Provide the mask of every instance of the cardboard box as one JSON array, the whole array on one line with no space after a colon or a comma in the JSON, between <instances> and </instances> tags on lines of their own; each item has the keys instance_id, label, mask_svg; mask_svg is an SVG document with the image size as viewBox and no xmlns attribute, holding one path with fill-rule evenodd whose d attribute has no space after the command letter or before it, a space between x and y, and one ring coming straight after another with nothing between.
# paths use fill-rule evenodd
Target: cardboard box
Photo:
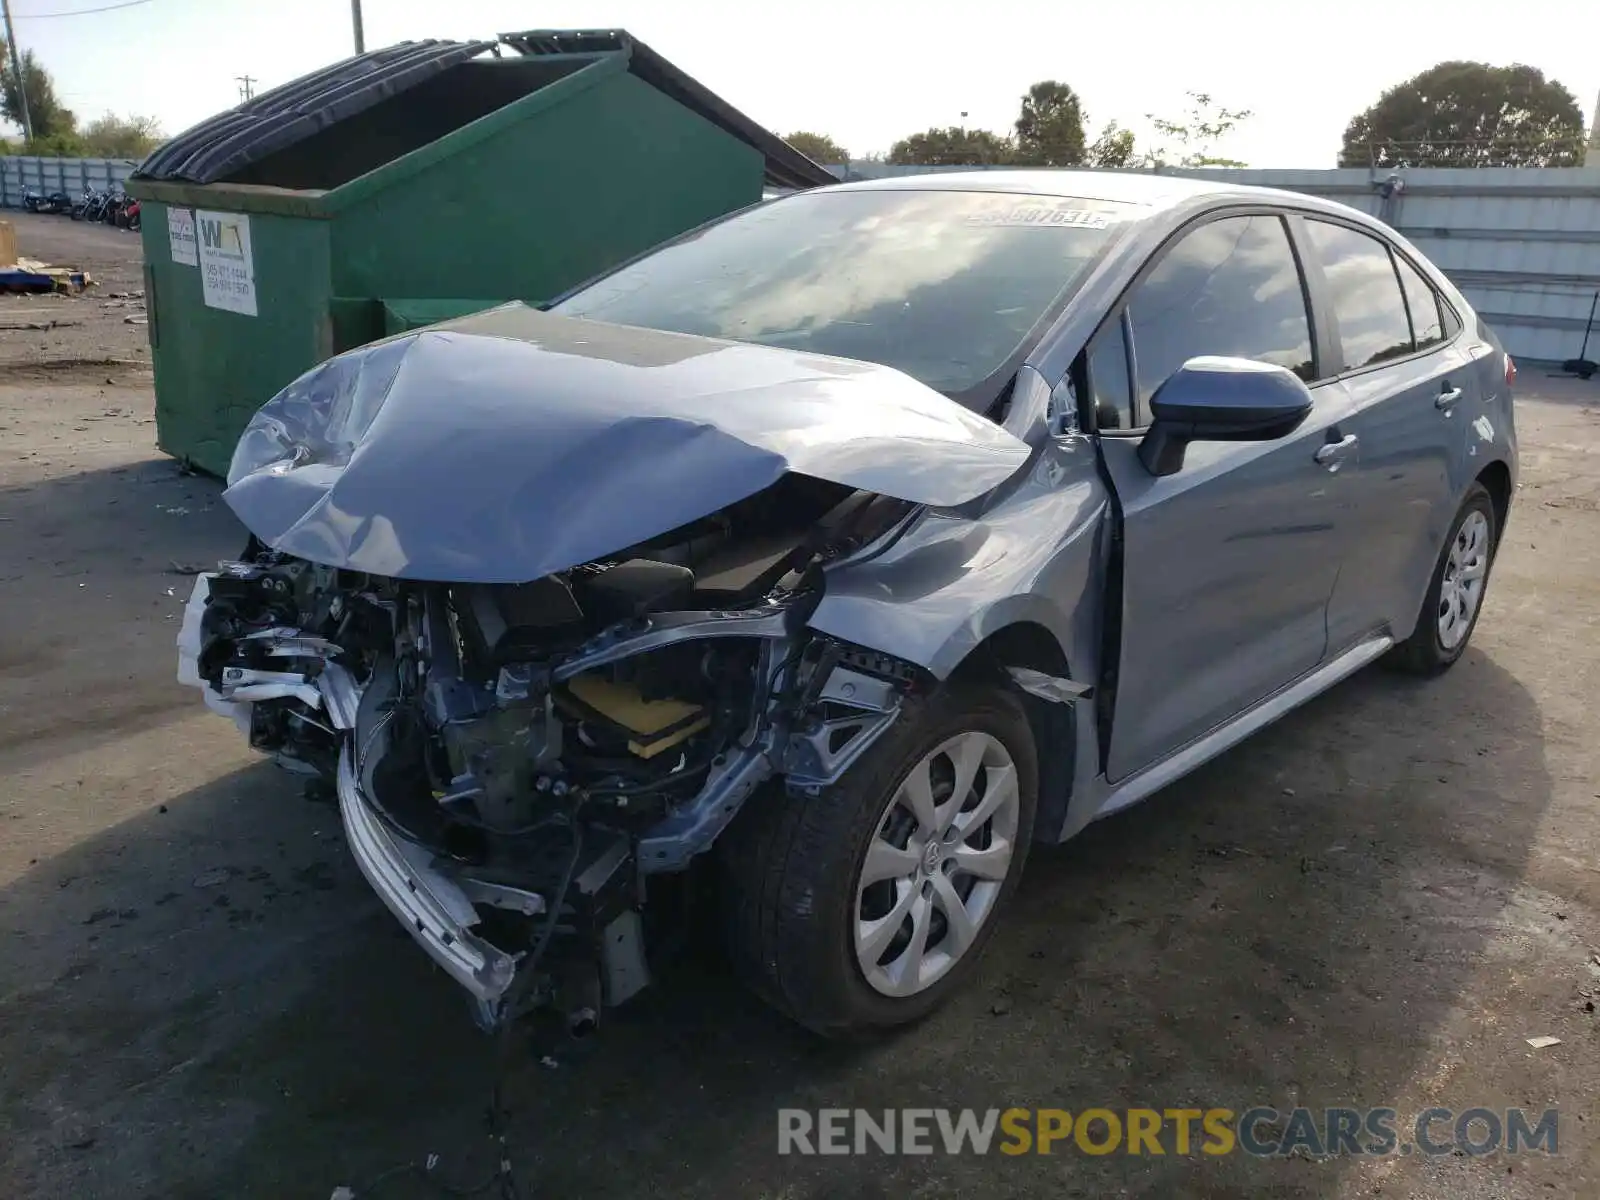
<instances>
[{"instance_id":1,"label":"cardboard box","mask_svg":"<svg viewBox=\"0 0 1600 1200\"><path fill-rule=\"evenodd\" d=\"M10 222L0 221L0 267L10 266L16 263L18 259L18 252L14 229Z\"/></svg>"}]
</instances>

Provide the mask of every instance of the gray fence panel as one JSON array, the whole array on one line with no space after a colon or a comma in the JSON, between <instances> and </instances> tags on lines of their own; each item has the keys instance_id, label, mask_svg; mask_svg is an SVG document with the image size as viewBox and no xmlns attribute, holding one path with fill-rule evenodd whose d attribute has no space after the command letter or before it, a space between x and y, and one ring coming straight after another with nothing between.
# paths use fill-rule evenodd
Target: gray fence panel
<instances>
[{"instance_id":1,"label":"gray fence panel","mask_svg":"<svg viewBox=\"0 0 1600 1200\"><path fill-rule=\"evenodd\" d=\"M21 206L25 188L45 193L64 191L75 199L87 191L119 187L138 165L134 160L94 158L60 158L21 156L0 156L0 207L16 208Z\"/></svg>"}]
</instances>

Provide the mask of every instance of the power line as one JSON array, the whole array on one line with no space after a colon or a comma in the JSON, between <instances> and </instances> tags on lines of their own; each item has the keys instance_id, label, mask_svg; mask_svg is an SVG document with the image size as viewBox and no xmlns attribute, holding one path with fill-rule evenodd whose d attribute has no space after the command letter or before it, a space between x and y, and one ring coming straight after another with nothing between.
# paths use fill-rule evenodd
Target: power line
<instances>
[{"instance_id":1,"label":"power line","mask_svg":"<svg viewBox=\"0 0 1600 1200\"><path fill-rule=\"evenodd\" d=\"M257 81L256 77L248 75L234 77L240 85L240 93L242 102L247 102L254 98L254 85Z\"/></svg>"},{"instance_id":2,"label":"power line","mask_svg":"<svg viewBox=\"0 0 1600 1200\"><path fill-rule=\"evenodd\" d=\"M153 0L122 0L118 3L83 9L43 13L25 13L13 14L13 20L20 21L35 19L49 19L74 17L95 14L147 4Z\"/></svg>"}]
</instances>

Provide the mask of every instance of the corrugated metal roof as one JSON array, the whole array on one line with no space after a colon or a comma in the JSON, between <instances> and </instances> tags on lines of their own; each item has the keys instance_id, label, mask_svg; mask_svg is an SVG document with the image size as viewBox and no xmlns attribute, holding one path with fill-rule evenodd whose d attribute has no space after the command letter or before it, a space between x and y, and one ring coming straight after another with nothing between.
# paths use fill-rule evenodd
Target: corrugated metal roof
<instances>
[{"instance_id":1,"label":"corrugated metal roof","mask_svg":"<svg viewBox=\"0 0 1600 1200\"><path fill-rule=\"evenodd\" d=\"M623 52L629 55L629 72L759 151L765 160L765 182L768 187L799 189L837 182L827 169L809 159L769 130L749 118L623 29L578 31L538 30L502 35L501 40L524 55L542 55Z\"/></svg>"},{"instance_id":2,"label":"corrugated metal roof","mask_svg":"<svg viewBox=\"0 0 1600 1200\"><path fill-rule=\"evenodd\" d=\"M201 123L161 146L141 163L134 177L209 184L228 177L246 166L370 108L494 47L495 41L462 42L428 40L406 42L346 59L263 94Z\"/></svg>"}]
</instances>

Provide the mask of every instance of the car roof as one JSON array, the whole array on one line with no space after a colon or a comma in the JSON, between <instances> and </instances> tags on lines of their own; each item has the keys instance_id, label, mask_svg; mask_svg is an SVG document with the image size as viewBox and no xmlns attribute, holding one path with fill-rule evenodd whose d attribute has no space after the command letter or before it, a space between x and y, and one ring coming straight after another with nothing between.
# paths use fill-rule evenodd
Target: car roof
<instances>
[{"instance_id":1,"label":"car roof","mask_svg":"<svg viewBox=\"0 0 1600 1200\"><path fill-rule=\"evenodd\" d=\"M891 190L990 192L1074 198L1138 205L1154 211L1171 208L1207 198L1244 200L1281 206L1287 204L1346 214L1359 211L1348 206L1285 190L1149 172L1058 169L1039 170L1015 169L937 172L863 180L815 189L821 191L854 191Z\"/></svg>"}]
</instances>

